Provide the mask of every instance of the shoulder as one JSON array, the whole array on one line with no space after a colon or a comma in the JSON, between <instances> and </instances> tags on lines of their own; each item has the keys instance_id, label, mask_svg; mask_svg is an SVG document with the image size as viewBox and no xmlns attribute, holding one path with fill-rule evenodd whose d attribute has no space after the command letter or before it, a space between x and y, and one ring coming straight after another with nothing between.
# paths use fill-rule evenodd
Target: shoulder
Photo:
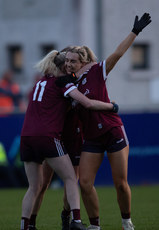
<instances>
[{"instance_id":1,"label":"shoulder","mask_svg":"<svg viewBox=\"0 0 159 230\"><path fill-rule=\"evenodd\" d=\"M104 79L106 79L106 64L105 60L103 61L102 61L93 66L92 67L88 72L88 76L89 76L93 77L94 75L94 77L98 75L99 78L100 76Z\"/></svg>"},{"instance_id":2,"label":"shoulder","mask_svg":"<svg viewBox=\"0 0 159 230\"><path fill-rule=\"evenodd\" d=\"M91 69L87 71L87 75L89 72L89 74L97 71L103 71L104 68L105 70L106 65L106 61L104 61L106 60L102 61L94 65L90 68Z\"/></svg>"}]
</instances>

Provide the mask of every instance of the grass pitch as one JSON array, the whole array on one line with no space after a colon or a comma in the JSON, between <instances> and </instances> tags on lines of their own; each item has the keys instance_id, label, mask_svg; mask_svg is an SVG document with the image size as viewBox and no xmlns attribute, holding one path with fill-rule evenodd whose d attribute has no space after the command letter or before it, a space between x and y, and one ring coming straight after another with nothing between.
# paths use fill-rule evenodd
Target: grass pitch
<instances>
[{"instance_id":1,"label":"grass pitch","mask_svg":"<svg viewBox=\"0 0 159 230\"><path fill-rule=\"evenodd\" d=\"M136 230L159 230L159 186L131 186L132 194L132 219ZM25 193L26 189L0 189L0 230L16 230L20 229L21 207L22 200ZM61 225L60 215L63 205L62 201L63 193L63 189L59 189L55 190L49 189L45 195L44 200L37 219L37 226L38 230L61 230ZM101 224L102 230L121 230L121 219L119 210L116 199L116 192L114 187L97 187L97 192L99 196L100 206L100 214ZM88 226L89 222L82 201L81 202L81 216L84 223Z\"/></svg>"}]
</instances>

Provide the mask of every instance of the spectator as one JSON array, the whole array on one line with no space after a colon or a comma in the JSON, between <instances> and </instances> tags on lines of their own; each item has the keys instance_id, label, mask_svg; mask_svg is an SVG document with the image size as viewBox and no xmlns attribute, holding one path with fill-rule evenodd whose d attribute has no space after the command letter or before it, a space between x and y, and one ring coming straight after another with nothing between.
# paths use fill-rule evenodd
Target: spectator
<instances>
[{"instance_id":1,"label":"spectator","mask_svg":"<svg viewBox=\"0 0 159 230\"><path fill-rule=\"evenodd\" d=\"M0 112L1 114L5 114L12 113L18 111L22 111L24 107L22 105L22 94L21 94L19 85L13 81L13 72L9 70L3 74L1 81L0 79Z\"/></svg>"}]
</instances>

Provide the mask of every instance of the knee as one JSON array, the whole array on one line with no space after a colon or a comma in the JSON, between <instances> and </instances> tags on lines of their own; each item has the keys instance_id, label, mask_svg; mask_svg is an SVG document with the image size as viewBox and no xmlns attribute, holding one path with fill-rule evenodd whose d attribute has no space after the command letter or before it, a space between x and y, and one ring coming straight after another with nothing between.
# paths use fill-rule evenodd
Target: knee
<instances>
[{"instance_id":1,"label":"knee","mask_svg":"<svg viewBox=\"0 0 159 230\"><path fill-rule=\"evenodd\" d=\"M89 179L85 178L80 178L79 181L81 192L88 193L93 189L93 184Z\"/></svg>"},{"instance_id":2,"label":"knee","mask_svg":"<svg viewBox=\"0 0 159 230\"><path fill-rule=\"evenodd\" d=\"M33 185L29 186L29 188L36 197L40 192L42 188L42 184L40 183L36 183Z\"/></svg>"},{"instance_id":3,"label":"knee","mask_svg":"<svg viewBox=\"0 0 159 230\"><path fill-rule=\"evenodd\" d=\"M121 180L115 183L116 190L119 191L117 192L123 193L127 192L127 190L129 186L127 182L128 181Z\"/></svg>"}]
</instances>

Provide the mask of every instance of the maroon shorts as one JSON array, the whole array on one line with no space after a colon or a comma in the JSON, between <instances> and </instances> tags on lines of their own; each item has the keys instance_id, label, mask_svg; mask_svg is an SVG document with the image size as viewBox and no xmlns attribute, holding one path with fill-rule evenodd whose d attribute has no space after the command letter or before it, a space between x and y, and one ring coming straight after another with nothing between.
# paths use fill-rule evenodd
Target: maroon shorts
<instances>
[{"instance_id":1,"label":"maroon shorts","mask_svg":"<svg viewBox=\"0 0 159 230\"><path fill-rule=\"evenodd\" d=\"M82 126L77 115L74 110L70 110L67 115L62 135L62 140L69 156L72 162L73 166L78 166L79 164L82 147L83 140L82 133Z\"/></svg>"},{"instance_id":2,"label":"maroon shorts","mask_svg":"<svg viewBox=\"0 0 159 230\"><path fill-rule=\"evenodd\" d=\"M55 138L44 136L23 136L21 137L20 150L21 161L32 162L36 162L41 164L44 160L46 158L50 158L63 156L63 155L67 154L67 153L61 141Z\"/></svg>"},{"instance_id":3,"label":"maroon shorts","mask_svg":"<svg viewBox=\"0 0 159 230\"><path fill-rule=\"evenodd\" d=\"M82 135L78 136L75 140L64 140L63 142L67 152L72 162L73 166L77 166L79 165L80 157L82 149L82 141L83 143L81 136Z\"/></svg>"},{"instance_id":4,"label":"maroon shorts","mask_svg":"<svg viewBox=\"0 0 159 230\"><path fill-rule=\"evenodd\" d=\"M101 136L91 140L85 140L82 147L82 151L87 152L102 153L106 151L110 153L119 151L128 145L128 141L127 136L125 131L124 126L117 126L119 127L114 127L107 132Z\"/></svg>"}]
</instances>

